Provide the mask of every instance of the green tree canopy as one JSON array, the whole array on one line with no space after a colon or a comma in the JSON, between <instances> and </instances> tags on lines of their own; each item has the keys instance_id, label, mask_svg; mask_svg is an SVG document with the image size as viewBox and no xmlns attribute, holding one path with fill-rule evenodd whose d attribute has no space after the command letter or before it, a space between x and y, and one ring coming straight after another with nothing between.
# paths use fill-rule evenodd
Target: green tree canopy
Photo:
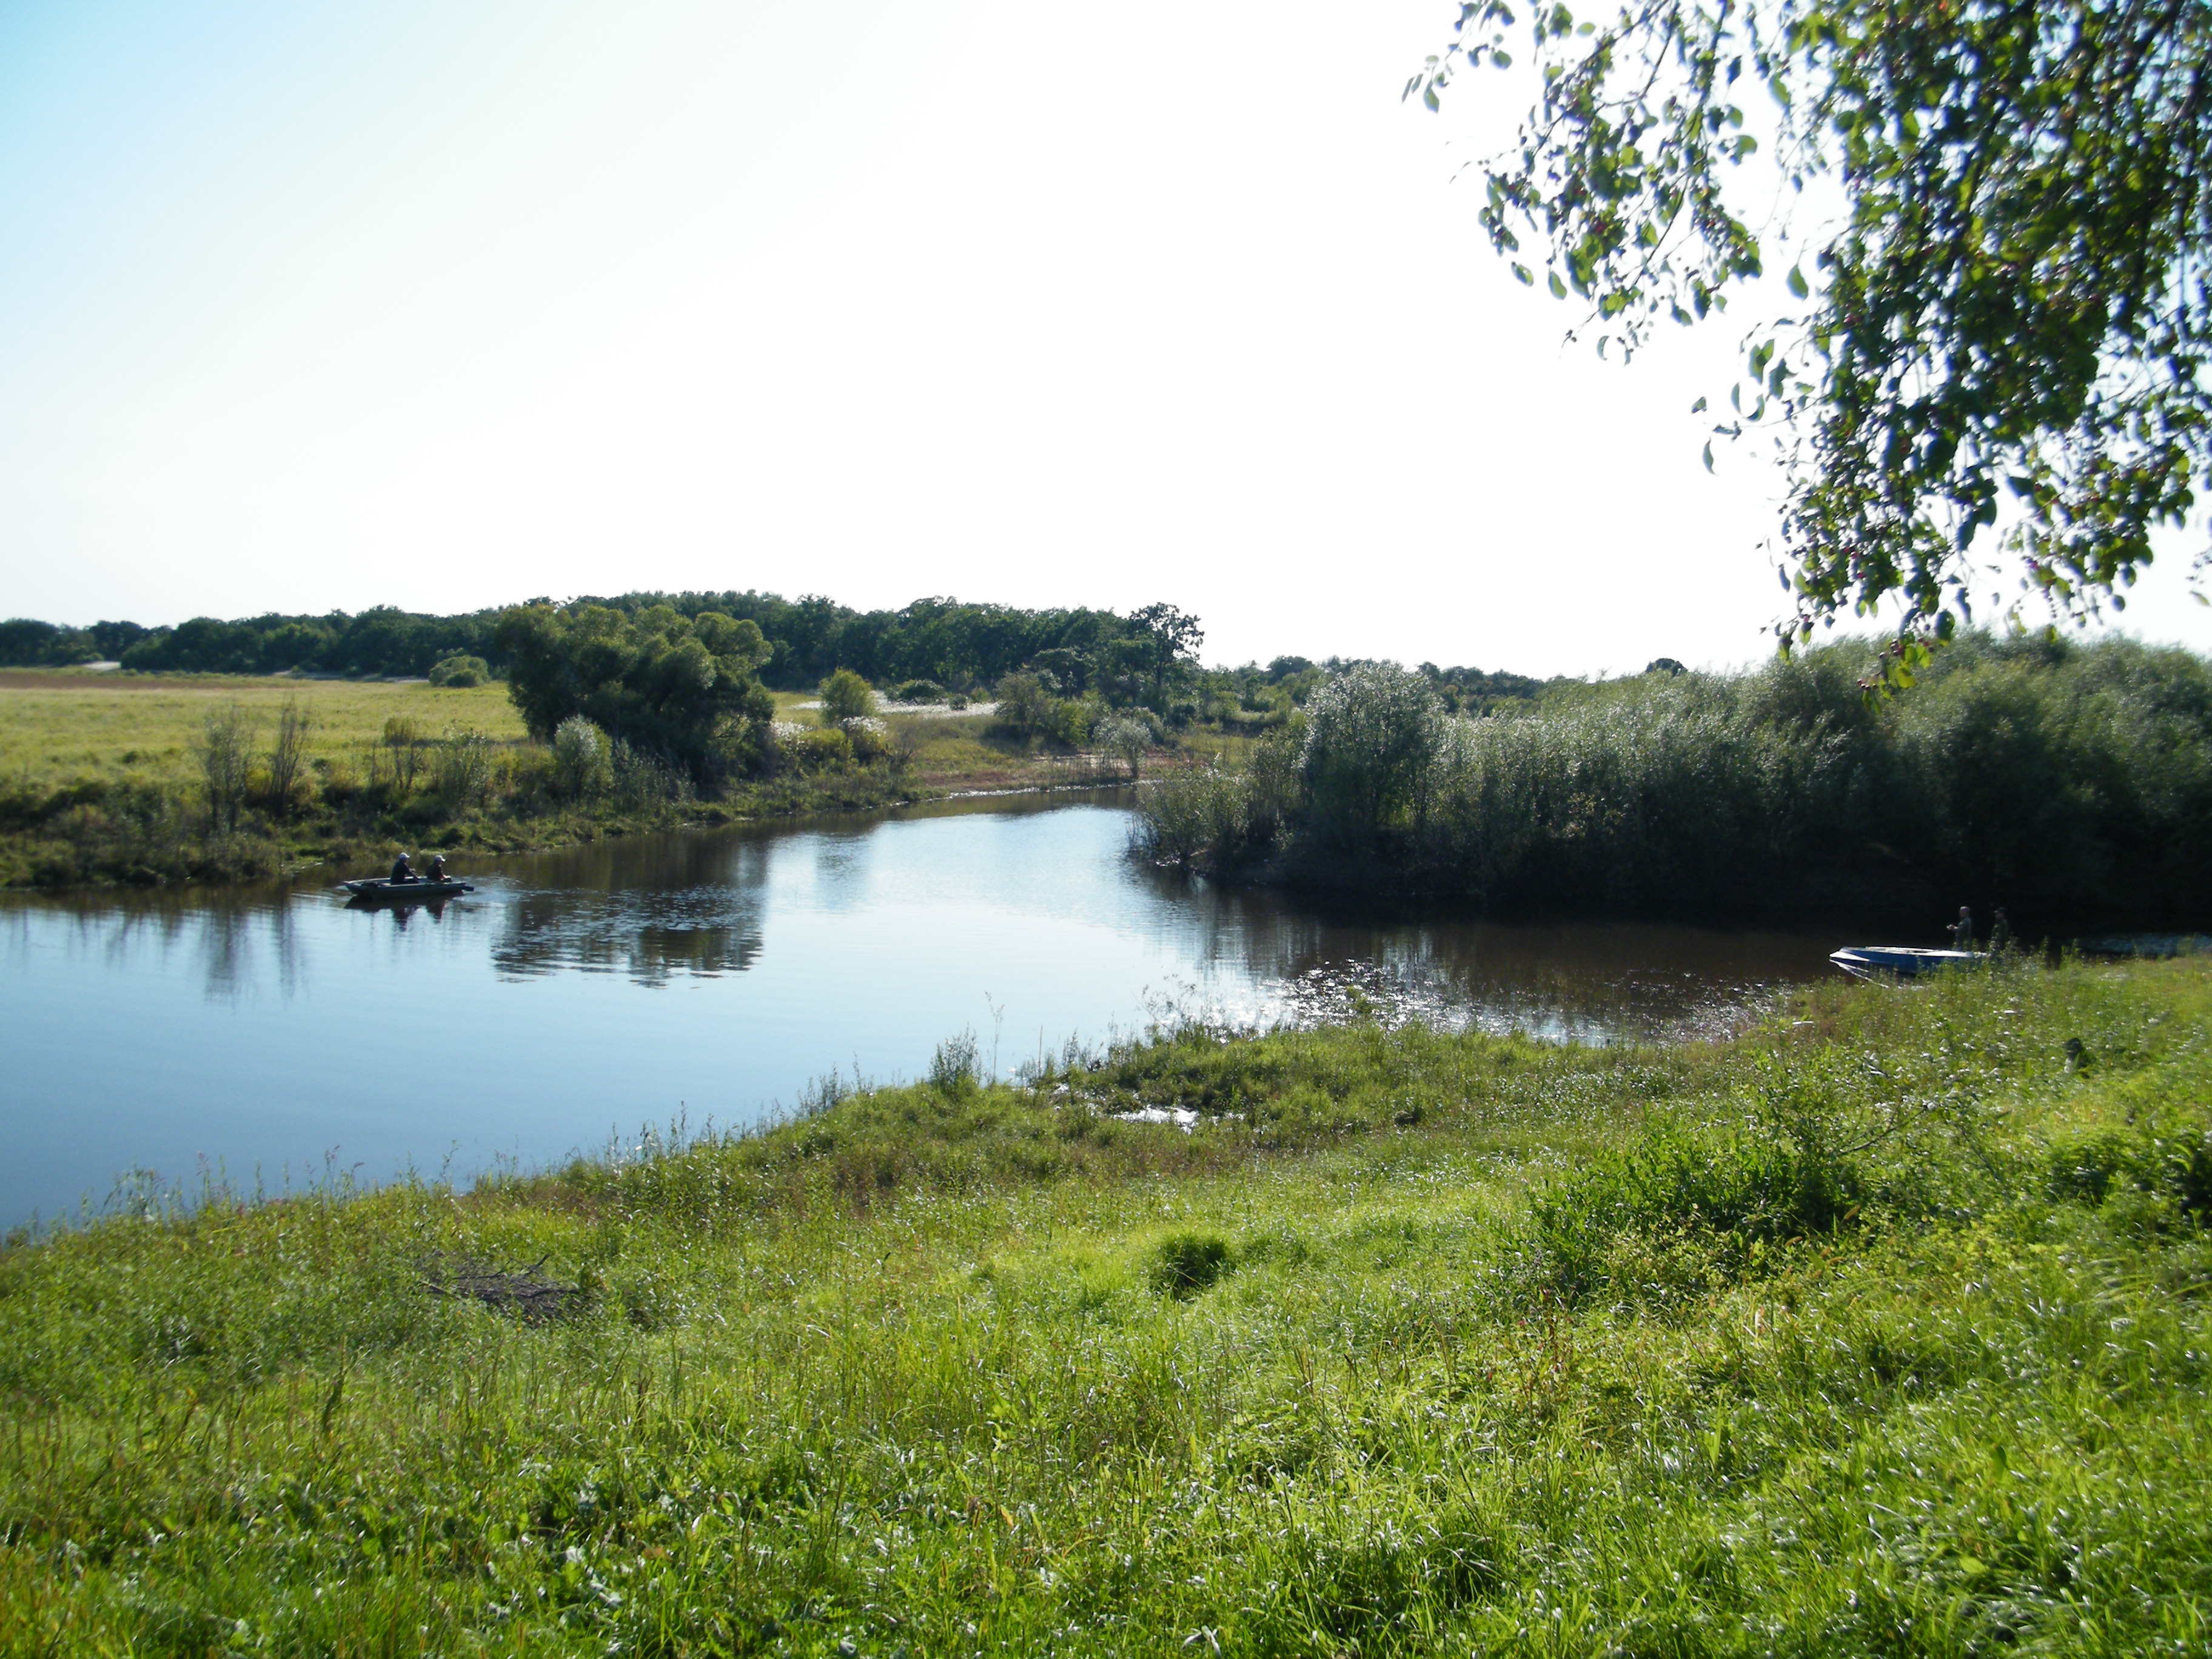
<instances>
[{"instance_id":1,"label":"green tree canopy","mask_svg":"<svg viewBox=\"0 0 2212 1659\"><path fill-rule=\"evenodd\" d=\"M2185 523L2212 459L2212 393L2201 372L2212 341L2212 293L2203 269L2212 222L2212 3L2191 0L1633 0L1608 21L1578 21L1565 4L1534 3L1528 16L1541 89L1513 149L1487 164L1483 226L1524 283L1523 234L1539 246L1552 293L1586 300L1606 344L1632 349L1657 321L1702 319L1770 264L1750 204L1772 194L1735 171L1758 147L1740 100L1756 85L1775 100L1779 169L1794 187L1822 173L1840 182L1848 217L1787 275L1803 313L1753 333L1728 434L1766 417L1786 422L1796 475L1784 527L1796 611L1778 628L1785 648L1840 612L1902 603L1892 670L1898 677L1966 619L1986 533L2021 564L2022 586L2076 619L2124 602L2160 526ZM1520 21L1507 0L1465 0L1454 45L1407 85L1431 106L1462 65L1511 64L1507 34Z\"/></svg>"},{"instance_id":2,"label":"green tree canopy","mask_svg":"<svg viewBox=\"0 0 2212 1659\"><path fill-rule=\"evenodd\" d=\"M509 658L509 695L533 736L547 739L571 715L581 714L612 736L665 755L696 769L714 761L732 764L754 746L755 727L773 718L774 700L755 677L770 650L757 624L708 611L690 618L666 606L652 606L628 614L589 603L561 609L542 604L515 608L502 615L495 631L498 648Z\"/></svg>"}]
</instances>

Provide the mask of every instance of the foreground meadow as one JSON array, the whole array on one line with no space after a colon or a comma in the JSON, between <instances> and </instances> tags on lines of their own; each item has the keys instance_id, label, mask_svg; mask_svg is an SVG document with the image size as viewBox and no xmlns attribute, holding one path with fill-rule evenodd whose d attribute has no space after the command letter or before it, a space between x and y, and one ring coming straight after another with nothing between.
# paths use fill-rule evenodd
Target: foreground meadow
<instances>
[{"instance_id":1,"label":"foreground meadow","mask_svg":"<svg viewBox=\"0 0 2212 1659\"><path fill-rule=\"evenodd\" d=\"M2201 962L1978 973L1927 989L1826 987L1733 1044L1603 1051L1366 1024L1248 1038L1195 1025L988 1087L951 1043L925 1084L854 1095L781 1127L457 1191L430 1184L122 1214L0 1254L0 1650L31 1653L1758 1653L2202 1652L2212 1639L2211 1320L2212 968ZM1116 1116L1142 1105L1196 1112L1191 1131Z\"/></svg>"}]
</instances>

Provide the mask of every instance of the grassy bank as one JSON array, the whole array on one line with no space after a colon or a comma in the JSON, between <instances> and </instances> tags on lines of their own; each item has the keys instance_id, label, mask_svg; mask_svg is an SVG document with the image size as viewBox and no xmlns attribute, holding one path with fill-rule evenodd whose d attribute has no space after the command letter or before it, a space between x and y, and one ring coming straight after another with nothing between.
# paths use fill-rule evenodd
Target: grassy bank
<instances>
[{"instance_id":1,"label":"grassy bank","mask_svg":"<svg viewBox=\"0 0 2212 1659\"><path fill-rule=\"evenodd\" d=\"M850 1097L782 1129L455 1193L428 1186L210 1205L191 1219L120 1217L0 1256L0 1649L73 1653L1751 1653L2202 1652L2212 1617L2212 1481L2204 1470L2212 1272L2212 972L2202 963L1978 975L1914 991L1828 987L1730 1046L1595 1050L1365 1026L1240 1040L1193 1028L1014 1086L978 1087L949 1049L928 1084ZM1195 1109L1191 1133L1115 1116L1139 1104Z\"/></svg>"},{"instance_id":2,"label":"grassy bank","mask_svg":"<svg viewBox=\"0 0 2212 1659\"><path fill-rule=\"evenodd\" d=\"M1120 763L1083 754L1055 753L994 729L988 715L893 716L873 757L799 749L771 772L702 800L669 768L647 763L617 768L587 797L562 788L546 746L529 741L503 685L442 689L418 682L307 681L288 677L118 675L64 671L0 671L0 886L251 878L311 860L374 866L401 848L491 852L549 847L641 830L811 811L872 808L963 790L1048 787L1126 775ZM206 772L210 722L234 716L243 734L243 768L232 811L216 809ZM295 777L287 790L275 787L270 756L288 708L306 722ZM787 722L811 726L802 694L780 693L776 702Z\"/></svg>"},{"instance_id":3,"label":"grassy bank","mask_svg":"<svg viewBox=\"0 0 2212 1659\"><path fill-rule=\"evenodd\" d=\"M1158 856L1291 883L1376 885L1472 900L1496 910L1720 916L1892 914L1930 927L1966 902L1983 915L2002 904L2030 938L2072 927L2195 926L2212 922L2212 666L2193 654L2115 640L2091 646L1972 638L1952 646L1911 690L1870 703L1861 692L1863 647L1840 646L1741 674L1650 673L1612 683L1557 684L1486 719L1449 717L1423 677L1383 665L1352 670L1314 694L1298 726L1262 743L1260 763L1241 770L1194 775L1156 791L1147 809Z\"/></svg>"}]
</instances>

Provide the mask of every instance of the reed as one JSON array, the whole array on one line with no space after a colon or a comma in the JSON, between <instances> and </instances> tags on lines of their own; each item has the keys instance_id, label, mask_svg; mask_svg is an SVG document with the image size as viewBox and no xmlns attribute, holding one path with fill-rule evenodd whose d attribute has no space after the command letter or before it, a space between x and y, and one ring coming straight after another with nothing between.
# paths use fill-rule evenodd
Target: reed
<instances>
[{"instance_id":1,"label":"reed","mask_svg":"<svg viewBox=\"0 0 2212 1659\"><path fill-rule=\"evenodd\" d=\"M1975 639L1954 647L1922 684L1885 702L1869 703L1853 678L1857 657L1841 647L1740 675L1650 674L1620 682L1555 687L1523 713L1446 719L1418 677L1382 669L1347 676L1316 699L1295 768L1157 780L1145 805L1152 855L1234 872L1272 861L1276 873L1452 892L1498 908L1574 908L1714 916L1840 905L2007 904L2031 927L2203 921L2212 916L2212 672L2198 657L2116 640L2079 649Z\"/></svg>"}]
</instances>

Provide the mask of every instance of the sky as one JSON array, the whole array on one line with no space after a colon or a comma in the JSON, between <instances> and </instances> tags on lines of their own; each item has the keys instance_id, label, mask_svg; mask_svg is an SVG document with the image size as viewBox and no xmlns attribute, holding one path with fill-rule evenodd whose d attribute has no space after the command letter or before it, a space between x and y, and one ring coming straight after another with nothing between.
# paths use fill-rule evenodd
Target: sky
<instances>
[{"instance_id":1,"label":"sky","mask_svg":"<svg viewBox=\"0 0 2212 1659\"><path fill-rule=\"evenodd\" d=\"M437 611L643 588L759 588L874 609L935 593L1029 606L1179 605L1204 620L1207 661L1340 653L1552 673L1632 673L1659 655L1717 667L1762 657L1784 603L1771 550L1782 481L1751 444L1719 446L1709 476L1695 398L1725 398L1742 332L1780 295L1749 295L1720 325L1670 332L1626 368L1562 339L1576 312L1514 283L1483 240L1459 168L1511 131L1507 88L1463 76L1441 118L1399 95L1458 13L1441 0L1281 1L1268 8L1158 0L1092 9L994 0L465 4L11 0L0 13L0 613L82 623L401 605ZM2212 650L2212 615L2186 592L2193 531L2142 581L2126 617L2134 632Z\"/></svg>"}]
</instances>

